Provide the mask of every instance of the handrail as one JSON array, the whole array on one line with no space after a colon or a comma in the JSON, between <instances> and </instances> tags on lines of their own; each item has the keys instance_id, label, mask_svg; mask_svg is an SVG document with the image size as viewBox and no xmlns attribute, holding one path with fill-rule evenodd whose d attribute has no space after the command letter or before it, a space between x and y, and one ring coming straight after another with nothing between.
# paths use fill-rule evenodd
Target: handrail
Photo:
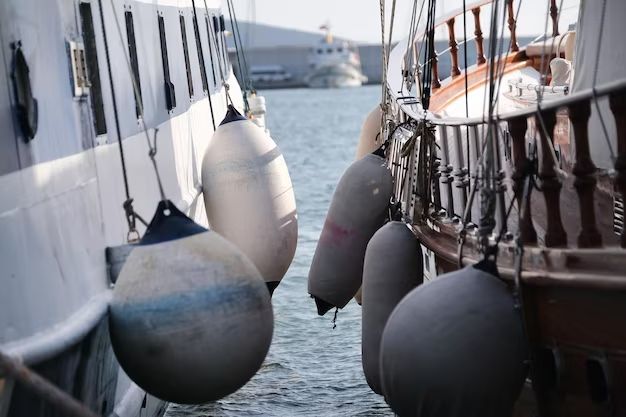
<instances>
[{"instance_id":1,"label":"handrail","mask_svg":"<svg viewBox=\"0 0 626 417\"><path fill-rule=\"evenodd\" d=\"M504 113L496 113L492 120L505 121L523 117L528 117L539 112L557 109L579 103L594 97L606 96L618 90L626 90L626 78L609 82L600 86L589 88L572 93L564 97L558 98L526 108ZM416 97L406 95L401 82L397 77L389 76L388 81L388 88L392 98L396 101L409 116L417 120L427 119L432 125L451 126L474 126L487 123L488 119L484 116L467 118L463 117L442 117L429 111L425 112L419 103L415 103ZM398 65L405 51L406 40L399 42L390 55L389 67L402 68ZM411 100L411 104L405 105L402 102ZM389 70L389 74L395 73Z\"/></svg>"},{"instance_id":2,"label":"handrail","mask_svg":"<svg viewBox=\"0 0 626 417\"><path fill-rule=\"evenodd\" d=\"M36 364L51 358L78 342L98 324L107 313L112 294L112 290L106 290L89 300L76 312L61 323L53 326L46 330L23 339L0 345L0 351L13 358L18 358L27 365Z\"/></svg>"}]
</instances>

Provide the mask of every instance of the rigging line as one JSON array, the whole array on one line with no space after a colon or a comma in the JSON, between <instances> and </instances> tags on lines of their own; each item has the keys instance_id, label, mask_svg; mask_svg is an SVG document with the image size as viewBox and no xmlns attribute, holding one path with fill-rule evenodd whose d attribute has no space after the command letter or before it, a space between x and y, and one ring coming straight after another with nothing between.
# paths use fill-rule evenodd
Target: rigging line
<instances>
[{"instance_id":1,"label":"rigging line","mask_svg":"<svg viewBox=\"0 0 626 417\"><path fill-rule=\"evenodd\" d=\"M494 213L495 209L495 192L496 194L494 152L498 149L494 149L496 140L496 126L493 117L494 112L493 101L495 86L494 72L495 68L497 33L498 27L497 27L499 7L499 1L493 4L490 34L489 82L489 110L488 117L487 134L485 138L485 161L480 167L484 184L481 188L481 215L479 223L479 233L481 237L481 243L485 256L488 256L489 242L489 236L492 232L495 225Z\"/></svg>"},{"instance_id":2,"label":"rigging line","mask_svg":"<svg viewBox=\"0 0 626 417\"><path fill-rule=\"evenodd\" d=\"M142 101L139 99L140 93L132 68L127 48L122 48L122 53L126 62L127 69L130 76L133 91L140 115L139 123L143 132L144 133L149 150L149 156L153 165L161 200L167 201L161 179L160 174L156 160L156 147L151 144L147 126L144 117L144 110ZM118 16L116 12L113 0L109 0L112 10L116 27L121 45L124 45L124 40ZM154 128L154 143L156 143L158 128ZM150 89L152 84L148 83Z\"/></svg>"},{"instance_id":3,"label":"rigging line","mask_svg":"<svg viewBox=\"0 0 626 417\"><path fill-rule=\"evenodd\" d=\"M108 76L111 93L111 98L114 116L115 126L122 169L123 180L126 199L123 206L129 230L126 240L131 241L131 235L138 237L136 226L136 219L137 217L133 208L133 200L130 194L130 190L124 150L119 120L119 116L111 66L110 55L103 10L102 0L98 0L98 4L103 37Z\"/></svg>"},{"instance_id":4,"label":"rigging line","mask_svg":"<svg viewBox=\"0 0 626 417\"><path fill-rule=\"evenodd\" d=\"M239 70L244 86L243 98L244 104L244 109L245 113L248 113L249 107L247 96L247 88L246 75L242 68L242 63L240 57L239 46L239 42L238 38L236 34L236 28L234 22L233 15L234 11L231 8L231 0L227 0L227 4L231 23L231 26L233 30L233 37L235 45L236 54Z\"/></svg>"},{"instance_id":5,"label":"rigging line","mask_svg":"<svg viewBox=\"0 0 626 417\"><path fill-rule=\"evenodd\" d=\"M502 81L506 67L506 65L502 65L502 71L498 78L497 95L499 96L500 94ZM522 3L523 0L519 0L518 3L517 9L514 17L515 23L517 23ZM505 55L504 62L506 63L508 59L508 57L511 51L512 39L511 40L510 44L509 42L509 47L506 52Z\"/></svg>"},{"instance_id":6,"label":"rigging line","mask_svg":"<svg viewBox=\"0 0 626 417\"><path fill-rule=\"evenodd\" d=\"M423 90L421 99L424 112L424 120L426 120L429 104L431 92L432 78L432 68L435 54L434 47L435 10L436 4L436 0L429 0L429 5L427 17L427 27L425 33L426 54L425 59L425 69L422 82L423 86Z\"/></svg>"},{"instance_id":7,"label":"rigging line","mask_svg":"<svg viewBox=\"0 0 626 417\"><path fill-rule=\"evenodd\" d=\"M419 77L419 73L421 70L421 66L419 62L420 55L422 50L423 42L420 42L418 49L416 46L417 35L423 14L424 6L427 1L423 0L420 8L420 12L411 35L413 52L415 57L415 66L417 71L415 75L415 79L417 80L418 87L420 91L416 91L416 96L421 96L422 92L421 93L422 85ZM417 4L417 0L415 0L415 4Z\"/></svg>"},{"instance_id":8,"label":"rigging line","mask_svg":"<svg viewBox=\"0 0 626 417\"><path fill-rule=\"evenodd\" d=\"M203 82L206 82L207 86L207 95L211 117L212 127L215 132L216 128L215 120L210 88L208 86L208 74L206 68L206 64L204 58L204 54L202 48L196 9L195 0L192 0L193 20L194 34L197 42L200 42L200 46L201 47L197 48L198 59L202 61L201 69L204 73L204 78ZM210 44L209 46L209 54L210 52Z\"/></svg>"},{"instance_id":9,"label":"rigging line","mask_svg":"<svg viewBox=\"0 0 626 417\"><path fill-rule=\"evenodd\" d=\"M463 10L463 33L464 39L463 43L464 63L464 73L465 105L465 114L466 118L469 118L469 100L468 96L469 92L468 83L468 67L467 44L467 13L466 0L463 0L462 4ZM471 181L471 174L470 141L469 126L466 124L466 141L466 160L468 179L468 186ZM471 210L469 220L471 221Z\"/></svg>"},{"instance_id":10,"label":"rigging line","mask_svg":"<svg viewBox=\"0 0 626 417\"><path fill-rule=\"evenodd\" d=\"M381 95L382 120L381 121L381 136L383 136L385 115L387 110L387 59L385 39L385 0L380 0L379 3L380 7L381 25L381 58L383 70L381 88L382 88Z\"/></svg>"},{"instance_id":11,"label":"rigging line","mask_svg":"<svg viewBox=\"0 0 626 417\"><path fill-rule=\"evenodd\" d=\"M405 67L404 69L403 78L405 82L401 85L403 90L405 85L407 86L407 94L410 94L412 87L412 73L414 66L414 48L411 47L412 40L412 36L414 29L414 25L416 14L417 0L413 0L413 5L411 11L409 28L406 46L404 56L404 63Z\"/></svg>"},{"instance_id":12,"label":"rigging line","mask_svg":"<svg viewBox=\"0 0 626 417\"><path fill-rule=\"evenodd\" d=\"M396 0L392 0L392 8L391 12L390 25L388 45L386 50L387 56L387 63L389 60L390 52L391 48L393 31L395 18L396 2Z\"/></svg>"},{"instance_id":13,"label":"rigging line","mask_svg":"<svg viewBox=\"0 0 626 417\"><path fill-rule=\"evenodd\" d=\"M226 104L228 107L228 103L230 100L230 104L234 104L229 92L229 85L225 78L224 72L226 71L222 67L222 58L220 52L216 49L219 47L219 43L217 39L216 28L211 29L212 26L210 22L208 27L209 37L209 45L212 39L215 45L217 58L218 58L218 65L220 77L222 81L222 85L225 91ZM206 0L203 0L205 7L206 13L208 17L209 15L208 8ZM207 22L209 20L207 16ZM224 62L224 66L226 65Z\"/></svg>"},{"instance_id":14,"label":"rigging line","mask_svg":"<svg viewBox=\"0 0 626 417\"><path fill-rule=\"evenodd\" d=\"M417 0L414 0L413 3L409 28L409 35L407 39L406 52L406 54L408 54L410 50L412 41L412 37L414 30L414 26L417 8Z\"/></svg>"},{"instance_id":15,"label":"rigging line","mask_svg":"<svg viewBox=\"0 0 626 417\"><path fill-rule=\"evenodd\" d=\"M483 85L487 84L488 80L490 80L491 69L495 53L495 47L493 46L494 40L494 27L497 23L497 16L496 18L499 1L491 2L491 11L489 35L489 53L489 61L487 69L484 76ZM486 111L486 106L488 102L491 108L491 94L488 101L487 96L492 90L485 88L483 92L483 99L482 120L484 124L488 121L485 118Z\"/></svg>"},{"instance_id":16,"label":"rigging line","mask_svg":"<svg viewBox=\"0 0 626 417\"><path fill-rule=\"evenodd\" d=\"M542 56L540 69L541 75L541 85L546 85L548 71L550 67L550 62L547 58L547 45L548 41L547 37L548 25L548 18L550 11L550 6L548 2L548 8L546 12L546 18L544 31L544 35L546 38L542 46ZM543 89L538 89L537 93L538 103L543 102ZM558 28L558 21L560 16L563 0L560 0L559 6L557 10L557 17L556 24ZM554 48L556 38L552 37L551 41L550 50L551 52ZM557 50L556 56L558 56L558 52Z\"/></svg>"},{"instance_id":17,"label":"rigging line","mask_svg":"<svg viewBox=\"0 0 626 417\"><path fill-rule=\"evenodd\" d=\"M241 39L241 32L239 28L238 20L236 12L234 6L234 2L232 6L233 10L233 15L237 36L239 40L239 44L241 48L241 54L243 62L244 69L246 73L247 87L249 90L254 91L254 89L249 73L249 69L246 56L245 47ZM231 4L232 2L234 0L231 0Z\"/></svg>"},{"instance_id":18,"label":"rigging line","mask_svg":"<svg viewBox=\"0 0 626 417\"><path fill-rule=\"evenodd\" d=\"M500 33L497 42L498 47L498 51L497 55L498 57L495 76L496 82L494 94L494 111L498 112L497 111L497 107L499 100L499 88L506 64L506 60L501 59L503 54L504 40L504 31L506 22L507 10L506 4L503 5L502 19L500 29ZM506 56L508 59L508 52L510 49L511 41L509 41L509 45ZM505 3L513 0L504 0Z\"/></svg>"}]
</instances>

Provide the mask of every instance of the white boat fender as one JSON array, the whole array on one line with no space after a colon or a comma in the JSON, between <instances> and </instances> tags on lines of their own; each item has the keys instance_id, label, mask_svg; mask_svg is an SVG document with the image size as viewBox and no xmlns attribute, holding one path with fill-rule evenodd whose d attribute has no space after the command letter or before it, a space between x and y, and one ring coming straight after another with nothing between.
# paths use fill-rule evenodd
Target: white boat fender
<instances>
[{"instance_id":1,"label":"white boat fender","mask_svg":"<svg viewBox=\"0 0 626 417\"><path fill-rule=\"evenodd\" d=\"M359 140L356 151L356 160L360 159L366 155L372 153L382 146L382 141L380 137L380 133L382 116L382 111L380 105L377 105L367 116L364 121L362 126Z\"/></svg>"},{"instance_id":2,"label":"white boat fender","mask_svg":"<svg viewBox=\"0 0 626 417\"><path fill-rule=\"evenodd\" d=\"M381 378L385 399L399 416L426 417L445 417L468 416L495 417L510 416L527 374L528 347L520 313L507 285L498 278L495 264L489 260L443 275L416 288L401 301L391 314L384 329L381 346Z\"/></svg>"},{"instance_id":3,"label":"white boat fender","mask_svg":"<svg viewBox=\"0 0 626 417\"><path fill-rule=\"evenodd\" d=\"M404 296L423 282L423 267L421 245L413 233L404 222L392 221L385 225L376 232L367 245L363 270L362 299L362 365L367 382L373 391L378 394L382 394L382 388L380 380L380 344L384 327L392 311Z\"/></svg>"},{"instance_id":4,"label":"white boat fender","mask_svg":"<svg viewBox=\"0 0 626 417\"><path fill-rule=\"evenodd\" d=\"M354 295L361 285L364 259L367 244L372 236L382 225L387 214L393 187L393 180L384 158L370 153L363 158L352 163L342 176L334 193L316 249L308 276L308 291L315 300L319 316L323 315L333 307L343 308Z\"/></svg>"},{"instance_id":5,"label":"white boat fender","mask_svg":"<svg viewBox=\"0 0 626 417\"><path fill-rule=\"evenodd\" d=\"M249 117L252 122L263 129L266 129L266 124L265 119L266 109L265 98L262 96L254 93L247 97L249 108Z\"/></svg>"},{"instance_id":6,"label":"white boat fender","mask_svg":"<svg viewBox=\"0 0 626 417\"><path fill-rule=\"evenodd\" d=\"M243 253L216 232L208 231L195 223L168 201L162 201L143 238L130 253L116 283L110 308L109 325L113 350L122 368L135 383L147 392L163 400L177 403L198 404L219 399L235 391L245 384L259 369L269 349L273 331L273 315L270 297L259 272Z\"/></svg>"},{"instance_id":7,"label":"white boat fender","mask_svg":"<svg viewBox=\"0 0 626 417\"><path fill-rule=\"evenodd\" d=\"M238 113L234 106L229 106L227 114L214 134L207 148L202 165L202 184L208 221L211 228L237 246L256 266L264 278L271 293L283 278L293 259L296 250L298 230L295 196L287 166L280 150L274 141L260 128Z\"/></svg>"}]
</instances>

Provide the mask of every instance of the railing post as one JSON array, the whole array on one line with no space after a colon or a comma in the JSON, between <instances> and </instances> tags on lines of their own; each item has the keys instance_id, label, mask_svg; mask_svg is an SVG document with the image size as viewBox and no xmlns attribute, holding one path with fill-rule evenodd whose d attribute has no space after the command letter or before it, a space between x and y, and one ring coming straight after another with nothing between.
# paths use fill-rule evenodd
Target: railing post
<instances>
[{"instance_id":1,"label":"railing post","mask_svg":"<svg viewBox=\"0 0 626 417\"><path fill-rule=\"evenodd\" d=\"M508 26L510 33L510 39L511 44L510 49L511 52L519 52L519 47L516 36L516 26L515 13L513 7L513 0L507 0L508 22Z\"/></svg>"},{"instance_id":2,"label":"railing post","mask_svg":"<svg viewBox=\"0 0 626 417\"><path fill-rule=\"evenodd\" d=\"M452 184L454 178L450 175L454 169L450 163L450 155L448 142L447 127L440 124L439 129L442 155L441 160L441 165L439 166L440 178L440 182L445 189L446 201L446 205L445 209L447 212L447 217L452 218L454 217L454 202Z\"/></svg>"},{"instance_id":3,"label":"railing post","mask_svg":"<svg viewBox=\"0 0 626 417\"><path fill-rule=\"evenodd\" d=\"M616 172L615 182L615 186L620 193L622 198L626 198L626 118L623 116L626 111L626 89L621 89L610 94L609 99L610 107L615 120L617 131L617 156L614 167ZM621 247L626 247L626 227L624 227L621 233L620 240Z\"/></svg>"},{"instance_id":4,"label":"railing post","mask_svg":"<svg viewBox=\"0 0 626 417\"><path fill-rule=\"evenodd\" d=\"M450 18L447 22L449 37L449 43L451 58L451 76L454 77L459 76L461 72L458 63L458 44L456 41L455 34L454 30L455 18Z\"/></svg>"},{"instance_id":5,"label":"railing post","mask_svg":"<svg viewBox=\"0 0 626 417\"><path fill-rule=\"evenodd\" d=\"M556 4L556 0L550 0L550 14L552 21L553 31L552 36L555 37L559 35L558 24L558 9Z\"/></svg>"},{"instance_id":6,"label":"railing post","mask_svg":"<svg viewBox=\"0 0 626 417\"><path fill-rule=\"evenodd\" d=\"M468 171L466 166L464 166L466 160L464 157L461 127L458 126L454 127L454 136L455 158L458 166L453 170L452 174L455 179L453 183L455 187L461 191L460 213L465 212L468 197L467 196L467 188L469 181L467 178Z\"/></svg>"},{"instance_id":7,"label":"railing post","mask_svg":"<svg viewBox=\"0 0 626 417\"><path fill-rule=\"evenodd\" d=\"M474 16L475 32L474 32L477 51L477 65L485 64L486 60L484 55L483 36L480 21L480 7L477 7L471 10Z\"/></svg>"},{"instance_id":8,"label":"railing post","mask_svg":"<svg viewBox=\"0 0 626 417\"><path fill-rule=\"evenodd\" d=\"M596 223L594 192L597 181L595 175L596 168L590 156L590 152L588 134L588 123L591 113L590 101L583 101L570 105L568 109L570 121L573 127L575 150L575 163L572 171L575 177L574 184L578 195L581 224L581 230L578 237L578 246L582 248L598 247L602 245L602 238L597 228Z\"/></svg>"},{"instance_id":9,"label":"railing post","mask_svg":"<svg viewBox=\"0 0 626 417\"><path fill-rule=\"evenodd\" d=\"M555 158L553 148L553 134L556 121L556 115L555 110L546 110L535 115L535 120L536 128L539 132L541 141L541 155L539 171L539 175L546 205L547 221L545 239L545 246L552 247L565 246L567 243L567 236L562 223L560 208L560 193L562 185L557 175Z\"/></svg>"}]
</instances>

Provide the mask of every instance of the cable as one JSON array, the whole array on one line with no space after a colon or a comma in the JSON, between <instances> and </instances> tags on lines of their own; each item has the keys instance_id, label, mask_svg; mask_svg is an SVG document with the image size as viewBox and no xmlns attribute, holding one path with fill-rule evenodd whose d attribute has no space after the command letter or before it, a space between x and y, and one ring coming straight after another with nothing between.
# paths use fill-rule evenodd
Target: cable
<instances>
[{"instance_id":1,"label":"cable","mask_svg":"<svg viewBox=\"0 0 626 417\"><path fill-rule=\"evenodd\" d=\"M208 85L208 75L206 69L206 64L204 60L204 54L202 48L196 9L195 0L192 0L193 20L194 31L195 37L197 42L201 42L198 49L197 47L198 59L202 61L201 70L202 68L204 75L203 80ZM212 125L215 132L216 126L210 88L207 86L207 94L209 105ZM210 56L211 48L209 43L209 54ZM213 65L212 62L211 60L211 65Z\"/></svg>"},{"instance_id":2,"label":"cable","mask_svg":"<svg viewBox=\"0 0 626 417\"><path fill-rule=\"evenodd\" d=\"M121 165L126 199L122 206L124 210L128 226L127 242L134 241L139 239L139 234L136 228L136 220L138 217L135 212L133 206L133 199L130 194L129 183L122 137L119 121L119 117L112 73L107 35L102 4L102 0L98 0L98 4L103 37L109 82L111 93L112 104ZM143 121L143 112L141 100L137 100L140 110ZM131 69L131 78L133 78L133 84L135 84L134 76ZM137 95L134 97L137 99Z\"/></svg>"}]
</instances>

